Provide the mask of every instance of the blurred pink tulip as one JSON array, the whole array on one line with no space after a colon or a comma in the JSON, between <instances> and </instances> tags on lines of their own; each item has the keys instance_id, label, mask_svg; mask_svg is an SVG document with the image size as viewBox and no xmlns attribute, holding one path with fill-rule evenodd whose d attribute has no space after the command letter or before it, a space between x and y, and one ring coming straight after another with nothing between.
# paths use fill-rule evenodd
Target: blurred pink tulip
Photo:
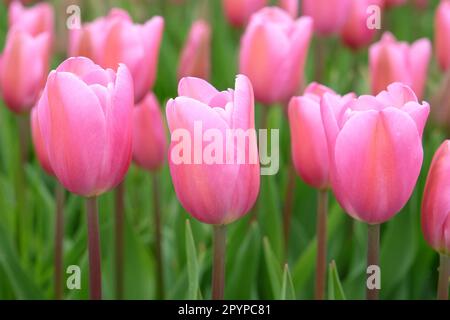
<instances>
[{"instance_id":1,"label":"blurred pink tulip","mask_svg":"<svg viewBox=\"0 0 450 320\"><path fill-rule=\"evenodd\" d=\"M298 14L299 6L299 0L279 0L279 6L284 10L290 14L293 19L297 18L299 13Z\"/></svg>"},{"instance_id":2,"label":"blurred pink tulip","mask_svg":"<svg viewBox=\"0 0 450 320\"><path fill-rule=\"evenodd\" d=\"M38 120L37 108L33 108L31 111L31 131L32 139L34 147L39 163L46 173L50 175L55 175L51 167L48 156L46 147L44 143L41 131Z\"/></svg>"},{"instance_id":3,"label":"blurred pink tulip","mask_svg":"<svg viewBox=\"0 0 450 320\"><path fill-rule=\"evenodd\" d=\"M348 16L348 13L350 9L350 0L302 0L302 14L313 18L315 31L322 35L328 35L340 32Z\"/></svg>"},{"instance_id":4,"label":"blurred pink tulip","mask_svg":"<svg viewBox=\"0 0 450 320\"><path fill-rule=\"evenodd\" d=\"M24 7L20 1L13 1L9 7L8 12L9 28L13 27L19 30L24 31L34 36L47 31L52 37L54 33L54 12L52 6L47 3L39 3L31 7Z\"/></svg>"},{"instance_id":5,"label":"blurred pink tulip","mask_svg":"<svg viewBox=\"0 0 450 320\"><path fill-rule=\"evenodd\" d=\"M450 65L450 1L446 0L441 1L436 11L435 18L435 47L438 63L442 70L447 71Z\"/></svg>"},{"instance_id":6,"label":"blurred pink tulip","mask_svg":"<svg viewBox=\"0 0 450 320\"><path fill-rule=\"evenodd\" d=\"M149 92L146 97L133 109L133 159L137 165L150 171L158 170L163 164L166 154L167 141L164 123L159 104L154 94Z\"/></svg>"},{"instance_id":7,"label":"blurred pink tulip","mask_svg":"<svg viewBox=\"0 0 450 320\"><path fill-rule=\"evenodd\" d=\"M241 27L246 25L250 18L253 13L266 6L268 0L222 0L222 3L225 15L231 25L238 27Z\"/></svg>"},{"instance_id":8,"label":"blurred pink tulip","mask_svg":"<svg viewBox=\"0 0 450 320\"><path fill-rule=\"evenodd\" d=\"M37 106L39 124L51 167L56 176L63 186L72 192L87 197L96 196L114 187L121 182L131 163L132 145L133 82L127 67L122 64L117 68L117 73L110 69L103 69L88 59L83 57L67 59L55 70L49 74L45 88Z\"/></svg>"},{"instance_id":9,"label":"blurred pink tulip","mask_svg":"<svg viewBox=\"0 0 450 320\"><path fill-rule=\"evenodd\" d=\"M207 82L198 78L181 78L178 89L178 98L168 100L166 111L169 128L172 135L169 157L170 170L177 197L185 209L197 219L205 223L221 225L233 222L248 212L255 203L259 191L260 179L260 170L254 123L254 100L252 87L248 78L239 74L236 79L235 89L219 92ZM192 150L182 149L183 157L186 161L181 162L176 159L178 146L175 140L181 132L188 134L187 138L183 135L181 141L186 144L185 138L191 141L190 136L194 138L194 143L187 143ZM228 145L226 137L230 134L246 133L245 144L233 143L231 149L224 146ZM195 141L196 137L208 134L214 143L199 144ZM210 149L212 144L220 146L214 153L214 159L204 158L213 153ZM238 154L245 157L244 161L239 161ZM203 159L197 160L198 153Z\"/></svg>"},{"instance_id":10,"label":"blurred pink tulip","mask_svg":"<svg viewBox=\"0 0 450 320\"><path fill-rule=\"evenodd\" d=\"M312 33L312 18L304 17L294 20L282 9L275 7L270 7L261 10L254 14L241 40L240 57L240 72L248 76L252 82L255 92L256 100L266 105L277 103L287 103L291 97L297 93L303 81L303 71Z\"/></svg>"},{"instance_id":11,"label":"blurred pink tulip","mask_svg":"<svg viewBox=\"0 0 450 320\"><path fill-rule=\"evenodd\" d=\"M418 40L410 45L405 42L398 42L391 33L386 32L380 41L372 45L369 50L369 63L372 94L376 94L380 92L390 84L394 82L401 82L411 87L419 99L422 98L427 75L428 66L431 55L431 44L429 40L425 38Z\"/></svg>"},{"instance_id":12,"label":"blurred pink tulip","mask_svg":"<svg viewBox=\"0 0 450 320\"><path fill-rule=\"evenodd\" d=\"M19 29L12 28L8 33L4 50L0 57L0 91L6 105L11 110L16 113L22 113L27 112L34 106L45 83L45 78L48 72L49 58L50 36L48 32L43 32L35 36Z\"/></svg>"},{"instance_id":13,"label":"blurred pink tulip","mask_svg":"<svg viewBox=\"0 0 450 320\"><path fill-rule=\"evenodd\" d=\"M436 152L433 158L429 171L424 191L422 206L422 229L426 240L432 248L441 253L450 255L450 204L448 196L450 192L450 140L445 140Z\"/></svg>"},{"instance_id":14,"label":"blurred pink tulip","mask_svg":"<svg viewBox=\"0 0 450 320\"><path fill-rule=\"evenodd\" d=\"M321 104L321 112L329 149L330 159L330 177L332 188L336 198L340 204L353 218L364 221L370 224L378 224L388 220L401 210L411 196L421 168L423 157L423 151L421 139L423 131L429 112L429 104L425 102L419 103L414 93L408 86L398 83L394 83L375 97L371 96L362 96L342 106L333 95L327 93L323 96Z\"/></svg>"},{"instance_id":15,"label":"blurred pink tulip","mask_svg":"<svg viewBox=\"0 0 450 320\"><path fill-rule=\"evenodd\" d=\"M152 18L142 25L134 24L126 11L119 9L112 9L108 16L99 18L92 22L85 25L79 30L75 29L71 30L69 40L69 56L85 56L91 59L104 68L116 69L119 63L124 63L130 71L134 81L135 101L137 104L152 88L155 81L157 69L159 50L161 42L164 25L164 21L162 17L157 16Z\"/></svg>"},{"instance_id":16,"label":"blurred pink tulip","mask_svg":"<svg viewBox=\"0 0 450 320\"><path fill-rule=\"evenodd\" d=\"M381 1L379 0L350 0L350 4L351 3L348 17L342 29L341 34L342 39L344 43L348 46L353 49L358 49L362 47L367 46L372 40L378 29L369 29L367 22L369 16L367 10L371 5L380 5Z\"/></svg>"},{"instance_id":17,"label":"blurred pink tulip","mask_svg":"<svg viewBox=\"0 0 450 320\"><path fill-rule=\"evenodd\" d=\"M298 175L308 184L318 189L325 189L329 187L329 159L327 142L320 112L320 100L325 93L329 93L333 95L343 104L354 98L354 94L349 94L341 98L332 90L324 86L317 83L312 83L306 88L303 96L293 97L290 101L288 110L291 138L291 146L293 163Z\"/></svg>"},{"instance_id":18,"label":"blurred pink tulip","mask_svg":"<svg viewBox=\"0 0 450 320\"><path fill-rule=\"evenodd\" d=\"M188 76L196 77L208 80L210 76L210 63L211 29L207 21L199 20L194 22L191 28L186 42L181 55L178 71L178 79Z\"/></svg>"}]
</instances>

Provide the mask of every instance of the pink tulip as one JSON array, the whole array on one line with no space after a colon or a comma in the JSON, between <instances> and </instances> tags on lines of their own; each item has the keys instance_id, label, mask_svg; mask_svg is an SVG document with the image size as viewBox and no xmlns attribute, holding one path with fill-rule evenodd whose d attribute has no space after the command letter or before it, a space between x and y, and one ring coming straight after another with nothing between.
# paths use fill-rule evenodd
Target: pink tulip
<instances>
[{"instance_id":1,"label":"pink tulip","mask_svg":"<svg viewBox=\"0 0 450 320\"><path fill-rule=\"evenodd\" d=\"M133 159L139 166L151 171L159 169L162 165L164 161L166 153L167 141L163 119L158 101L153 93L149 93L133 110Z\"/></svg>"},{"instance_id":2,"label":"pink tulip","mask_svg":"<svg viewBox=\"0 0 450 320\"><path fill-rule=\"evenodd\" d=\"M61 184L71 192L88 197L98 195L114 187L121 182L131 162L132 141L133 82L127 67L122 64L117 68L117 73L110 69L103 69L88 59L83 57L67 59L55 70L49 74L45 88L37 106L39 124L51 167Z\"/></svg>"},{"instance_id":3,"label":"pink tulip","mask_svg":"<svg viewBox=\"0 0 450 320\"><path fill-rule=\"evenodd\" d=\"M296 18L298 15L299 4L299 0L279 0L279 6L284 10L290 14L292 18Z\"/></svg>"},{"instance_id":4,"label":"pink tulip","mask_svg":"<svg viewBox=\"0 0 450 320\"><path fill-rule=\"evenodd\" d=\"M435 18L435 48L438 62L442 70L447 71L450 65L450 5L450 1L446 0L441 1L436 11Z\"/></svg>"},{"instance_id":5,"label":"pink tulip","mask_svg":"<svg viewBox=\"0 0 450 320\"><path fill-rule=\"evenodd\" d=\"M13 1L9 7L8 12L9 27L18 29L26 32L34 36L46 32L53 36L54 30L54 14L52 6L47 3L40 3L28 8L23 6L21 2L17 1Z\"/></svg>"},{"instance_id":6,"label":"pink tulip","mask_svg":"<svg viewBox=\"0 0 450 320\"><path fill-rule=\"evenodd\" d=\"M33 108L31 111L31 131L34 148L39 162L42 167L46 173L50 175L54 175L53 171L51 167L47 151L42 135L38 120L37 108Z\"/></svg>"},{"instance_id":7,"label":"pink tulip","mask_svg":"<svg viewBox=\"0 0 450 320\"><path fill-rule=\"evenodd\" d=\"M50 36L46 31L35 36L19 29L12 28L8 33L5 47L3 52L0 57L0 91L3 97L5 103L14 113L22 113L27 112L34 106L45 83L45 78L48 72L49 58Z\"/></svg>"},{"instance_id":8,"label":"pink tulip","mask_svg":"<svg viewBox=\"0 0 450 320\"><path fill-rule=\"evenodd\" d=\"M411 87L419 99L422 97L426 80L428 66L431 54L431 44L429 40L425 38L418 40L409 46L406 42L398 42L392 34L388 32L383 35L381 40L370 47L369 54L369 63L372 94L376 94L380 92L392 82L401 82Z\"/></svg>"},{"instance_id":9,"label":"pink tulip","mask_svg":"<svg viewBox=\"0 0 450 320\"><path fill-rule=\"evenodd\" d=\"M231 25L238 27L241 27L246 25L250 18L253 13L266 6L268 0L222 0L222 3L225 15Z\"/></svg>"},{"instance_id":10,"label":"pink tulip","mask_svg":"<svg viewBox=\"0 0 450 320\"><path fill-rule=\"evenodd\" d=\"M411 196L421 168L423 157L423 152L421 138L429 112L429 104L425 102L419 103L415 94L408 86L399 83L395 83L376 96L362 96L342 106L333 95L325 93L321 103L321 112L328 143L330 158L330 178L333 191L340 205L354 218L372 224L384 223L401 210Z\"/></svg>"},{"instance_id":11,"label":"pink tulip","mask_svg":"<svg viewBox=\"0 0 450 320\"><path fill-rule=\"evenodd\" d=\"M381 1L379 0L351 0L350 3L351 3L348 17L345 23L341 32L341 36L344 43L353 49L358 49L367 45L371 42L373 38L377 31L376 29L369 29L367 23L369 16L367 9L372 5L379 5Z\"/></svg>"},{"instance_id":12,"label":"pink tulip","mask_svg":"<svg viewBox=\"0 0 450 320\"><path fill-rule=\"evenodd\" d=\"M320 112L320 100L325 93L330 93L343 103L347 102L355 96L353 94L349 94L341 98L332 90L322 85L316 83L312 83L306 88L303 96L294 97L290 100L288 112L291 136L291 141L292 157L295 168L299 176L308 184L318 189L325 189L329 187L329 158L327 142Z\"/></svg>"},{"instance_id":13,"label":"pink tulip","mask_svg":"<svg viewBox=\"0 0 450 320\"><path fill-rule=\"evenodd\" d=\"M445 140L436 152L433 158L426 182L423 198L422 207L422 229L426 240L435 250L447 255L450 254L450 204L448 196L450 191L450 140Z\"/></svg>"},{"instance_id":14,"label":"pink tulip","mask_svg":"<svg viewBox=\"0 0 450 320\"><path fill-rule=\"evenodd\" d=\"M232 222L244 215L251 209L258 195L260 178L258 154L254 124L254 100L252 87L248 78L239 74L236 79L235 89L219 92L207 82L198 78L181 78L178 89L178 97L167 102L166 114L172 139L170 147L169 158L170 171L177 196L184 208L197 219L205 223L221 225ZM226 140L227 135L240 133L247 133L245 145L230 142L231 148L225 148L230 139ZM182 150L182 156L186 161L177 161L180 140L176 141L180 133L187 133L180 139L184 143L193 136L192 151L190 145ZM208 141L215 140L214 145L219 145L214 153L211 149L211 143L199 144L198 135L209 135ZM244 158L236 159L239 153ZM207 159L213 155L215 159Z\"/></svg>"},{"instance_id":15,"label":"pink tulip","mask_svg":"<svg viewBox=\"0 0 450 320\"><path fill-rule=\"evenodd\" d=\"M81 30L71 30L69 41L69 55L74 56L82 55L90 58L104 68L116 69L119 63L124 63L130 71L134 81L135 98L136 104L151 90L155 82L160 44L161 44L164 21L162 17L157 16L152 18L142 25L134 24L126 11L119 9L112 9L108 16L99 18L94 21L83 26Z\"/></svg>"},{"instance_id":16,"label":"pink tulip","mask_svg":"<svg viewBox=\"0 0 450 320\"><path fill-rule=\"evenodd\" d=\"M208 23L202 20L197 20L192 26L189 33L188 38L183 49L178 70L178 79L188 76L191 76L201 78L208 80L210 76L210 63L211 29Z\"/></svg>"},{"instance_id":17,"label":"pink tulip","mask_svg":"<svg viewBox=\"0 0 450 320\"><path fill-rule=\"evenodd\" d=\"M314 21L314 27L315 31L322 35L328 35L339 32L343 26L347 18L350 7L350 0L302 0L302 12L304 15L312 17Z\"/></svg>"},{"instance_id":18,"label":"pink tulip","mask_svg":"<svg viewBox=\"0 0 450 320\"><path fill-rule=\"evenodd\" d=\"M261 10L254 14L241 40L240 57L240 72L248 76L252 82L254 88L257 101L267 105L275 103L287 103L290 98L298 92L303 80L303 71L312 32L312 18L304 17L294 20L284 11L276 7L270 7Z\"/></svg>"}]
</instances>

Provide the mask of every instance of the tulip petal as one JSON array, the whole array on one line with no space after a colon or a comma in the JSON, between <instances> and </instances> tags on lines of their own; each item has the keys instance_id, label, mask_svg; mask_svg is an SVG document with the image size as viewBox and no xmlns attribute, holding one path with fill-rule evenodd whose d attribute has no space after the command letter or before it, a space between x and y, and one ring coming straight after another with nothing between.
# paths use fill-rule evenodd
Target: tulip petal
<instances>
[{"instance_id":1,"label":"tulip petal","mask_svg":"<svg viewBox=\"0 0 450 320\"><path fill-rule=\"evenodd\" d=\"M250 78L252 82L257 100L269 105L274 102L279 94L275 88L283 87L286 83L279 84L275 87L272 85L280 80L274 76L274 70L277 70L283 62L290 47L287 36L279 26L275 25L269 25L258 23L254 25L252 23L244 35L241 42L240 63L240 72Z\"/></svg>"},{"instance_id":2,"label":"tulip petal","mask_svg":"<svg viewBox=\"0 0 450 320\"><path fill-rule=\"evenodd\" d=\"M171 156L174 145L172 141L169 153L169 165L176 193L184 208L198 219L206 223L219 224L230 219L229 205L232 201L235 184L239 170L239 165L231 164L224 164L227 156L224 148L222 163L216 164L206 164L203 155L204 147L209 143L205 142L200 145L195 132L195 126L202 125L202 134L209 129L214 129L219 131L224 140L226 136L227 123L214 111L208 106L200 102L187 97L180 97L168 101L166 111L168 124L172 135L176 129L184 129L189 133L191 141L190 158L190 163L175 164ZM195 153L201 152L201 164L195 164ZM225 141L221 139L223 148L226 146Z\"/></svg>"},{"instance_id":3,"label":"tulip petal","mask_svg":"<svg viewBox=\"0 0 450 320\"><path fill-rule=\"evenodd\" d=\"M335 154L335 171L338 186L341 190L338 200L351 216L369 223L381 223L387 220L400 211L411 195L421 168L423 156L421 141L416 125L406 113L395 108L387 108L381 111L368 111L356 115L348 120L336 139Z\"/></svg>"},{"instance_id":4,"label":"tulip petal","mask_svg":"<svg viewBox=\"0 0 450 320\"><path fill-rule=\"evenodd\" d=\"M292 152L293 162L298 173L307 184L320 189L327 187L329 180L329 157L326 138L321 115L320 106L318 102L305 97L295 97L291 99L289 106L289 120L291 135Z\"/></svg>"},{"instance_id":5,"label":"tulip petal","mask_svg":"<svg viewBox=\"0 0 450 320\"><path fill-rule=\"evenodd\" d=\"M411 45L409 56L410 60L409 62L410 64L412 76L412 88L420 100L423 96L423 92L427 76L428 65L431 57L431 43L428 39L424 38L418 40Z\"/></svg>"},{"instance_id":6,"label":"tulip petal","mask_svg":"<svg viewBox=\"0 0 450 320\"><path fill-rule=\"evenodd\" d=\"M64 186L71 192L86 196L94 195L91 190L95 189L97 179L102 166L104 145L106 140L105 119L101 106L91 89L74 75L66 72L52 72L49 76L47 84L48 88L43 97L38 111L39 121L43 134L46 138L46 144L50 161L55 174Z\"/></svg>"},{"instance_id":7,"label":"tulip petal","mask_svg":"<svg viewBox=\"0 0 450 320\"><path fill-rule=\"evenodd\" d=\"M178 87L178 92L179 96L183 96L192 98L202 102L208 105L213 98L220 92L213 87L213 86L206 81L202 79L193 77L185 77L180 80Z\"/></svg>"},{"instance_id":8,"label":"tulip petal","mask_svg":"<svg viewBox=\"0 0 450 320\"><path fill-rule=\"evenodd\" d=\"M428 243L437 250L450 252L449 234L450 226L450 199L447 195L450 193L450 160L450 141L446 140L439 148L436 152L433 158L425 185L422 206L422 214L421 219L424 236Z\"/></svg>"}]
</instances>

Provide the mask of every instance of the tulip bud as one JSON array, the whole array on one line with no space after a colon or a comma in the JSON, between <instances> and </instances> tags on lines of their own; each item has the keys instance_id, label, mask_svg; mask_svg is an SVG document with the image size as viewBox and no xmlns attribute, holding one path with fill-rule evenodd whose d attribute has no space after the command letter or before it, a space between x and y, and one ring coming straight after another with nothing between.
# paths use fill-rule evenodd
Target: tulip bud
<instances>
[{"instance_id":1,"label":"tulip bud","mask_svg":"<svg viewBox=\"0 0 450 320\"><path fill-rule=\"evenodd\" d=\"M450 204L448 195L450 191L450 140L445 140L436 152L433 158L428 174L424 191L422 206L422 215L421 220L422 224L422 228L425 238L429 245L437 251L449 255L450 253Z\"/></svg>"},{"instance_id":2,"label":"tulip bud","mask_svg":"<svg viewBox=\"0 0 450 320\"><path fill-rule=\"evenodd\" d=\"M119 9L112 9L108 16L99 18L92 22L85 25L79 30L75 29L70 31L69 46L69 56L85 56L91 59L104 68L116 69L119 63L124 63L129 69L134 81L135 101L137 103L152 89L156 76L158 56L164 25L164 21L162 17L157 16L152 18L142 25L134 24L126 11Z\"/></svg>"},{"instance_id":3,"label":"tulip bud","mask_svg":"<svg viewBox=\"0 0 450 320\"><path fill-rule=\"evenodd\" d=\"M36 155L40 164L46 173L50 175L54 175L53 171L50 164L47 151L43 139L41 131L39 124L38 117L37 108L33 108L31 111L31 129L32 139Z\"/></svg>"},{"instance_id":4,"label":"tulip bud","mask_svg":"<svg viewBox=\"0 0 450 320\"><path fill-rule=\"evenodd\" d=\"M206 21L198 20L193 24L189 33L188 38L182 51L178 72L178 79L188 76L196 77L208 80L210 76L210 50L211 30L209 25Z\"/></svg>"},{"instance_id":5,"label":"tulip bud","mask_svg":"<svg viewBox=\"0 0 450 320\"><path fill-rule=\"evenodd\" d=\"M233 222L248 212L255 203L259 190L260 170L254 123L254 102L252 85L246 76L237 75L235 89L219 92L206 81L196 78L181 78L178 89L178 97L167 102L166 114L171 135L171 141L169 155L169 166L176 194L184 208L197 219L205 223L221 225Z\"/></svg>"},{"instance_id":6,"label":"tulip bud","mask_svg":"<svg viewBox=\"0 0 450 320\"><path fill-rule=\"evenodd\" d=\"M241 27L246 25L250 18L252 14L256 12L267 5L267 0L222 0L223 7L225 15L228 20L230 24L236 27Z\"/></svg>"},{"instance_id":7,"label":"tulip bud","mask_svg":"<svg viewBox=\"0 0 450 320\"><path fill-rule=\"evenodd\" d=\"M427 72L431 54L431 44L429 40L425 38L418 40L410 45L405 42L398 42L392 34L388 32L385 33L380 41L372 45L369 50L369 63L372 94L377 94L390 84L394 82L401 82L411 87L419 99L422 97L426 80Z\"/></svg>"},{"instance_id":8,"label":"tulip bud","mask_svg":"<svg viewBox=\"0 0 450 320\"><path fill-rule=\"evenodd\" d=\"M149 93L133 110L133 159L137 165L148 170L153 171L159 169L162 165L165 159L167 142L163 120L159 104L153 93Z\"/></svg>"},{"instance_id":9,"label":"tulip bud","mask_svg":"<svg viewBox=\"0 0 450 320\"><path fill-rule=\"evenodd\" d=\"M46 32L53 36L54 30L54 14L52 6L47 3L38 3L32 7L26 8L18 1L13 1L9 7L8 12L8 23L10 28L14 27L19 30L24 31L34 36Z\"/></svg>"},{"instance_id":10,"label":"tulip bud","mask_svg":"<svg viewBox=\"0 0 450 320\"><path fill-rule=\"evenodd\" d=\"M329 187L329 159L327 142L320 112L320 100L325 93L330 93L343 103L347 102L354 97L353 93L341 98L332 90L317 83L312 83L306 88L303 96L294 97L290 100L288 112L291 136L291 146L293 163L298 175L308 184L318 189L325 189Z\"/></svg>"},{"instance_id":11,"label":"tulip bud","mask_svg":"<svg viewBox=\"0 0 450 320\"><path fill-rule=\"evenodd\" d=\"M342 39L344 43L348 46L353 49L358 49L367 45L371 42L373 38L377 31L374 27L369 29L367 22L369 17L367 10L371 5L379 5L381 1L379 0L350 0L350 8L348 17L342 29L341 34Z\"/></svg>"},{"instance_id":12,"label":"tulip bud","mask_svg":"<svg viewBox=\"0 0 450 320\"><path fill-rule=\"evenodd\" d=\"M350 7L350 0L302 0L302 14L313 18L315 31L322 35L328 35L339 32L343 26L347 18Z\"/></svg>"},{"instance_id":13,"label":"tulip bud","mask_svg":"<svg viewBox=\"0 0 450 320\"><path fill-rule=\"evenodd\" d=\"M47 32L41 33L35 36L18 29L12 28L8 33L5 47L0 59L0 91L7 107L16 113L28 112L34 106L43 87L48 70L49 60L49 56L50 36Z\"/></svg>"},{"instance_id":14,"label":"tulip bud","mask_svg":"<svg viewBox=\"0 0 450 320\"><path fill-rule=\"evenodd\" d=\"M438 63L442 70L447 71L450 65L450 56L449 52L450 48L450 1L441 1L436 11L435 18L435 47Z\"/></svg>"},{"instance_id":15,"label":"tulip bud","mask_svg":"<svg viewBox=\"0 0 450 320\"><path fill-rule=\"evenodd\" d=\"M429 113L429 104L425 102L419 103L414 93L408 86L399 83L395 83L376 96L362 96L344 105L340 104L333 95L325 93L321 102L321 112L329 149L330 159L330 177L332 188L336 198L340 204L353 218L364 221L370 224L378 224L388 220L401 210L411 196L421 168L423 157L423 151L421 139L423 130Z\"/></svg>"},{"instance_id":16,"label":"tulip bud","mask_svg":"<svg viewBox=\"0 0 450 320\"><path fill-rule=\"evenodd\" d=\"M254 87L256 100L267 105L275 103L287 103L290 98L297 93L303 80L303 71L312 33L312 18L304 17L294 20L284 11L276 7L270 7L261 10L254 14L241 40L240 57L240 72L249 77Z\"/></svg>"},{"instance_id":17,"label":"tulip bud","mask_svg":"<svg viewBox=\"0 0 450 320\"><path fill-rule=\"evenodd\" d=\"M131 161L132 137L133 80L126 66L122 64L117 68L117 73L110 69L103 69L88 59L83 57L67 59L56 69L49 74L46 85L37 106L38 122L51 167L54 173L63 186L73 193L88 197L98 195L114 187L122 181Z\"/></svg>"}]
</instances>

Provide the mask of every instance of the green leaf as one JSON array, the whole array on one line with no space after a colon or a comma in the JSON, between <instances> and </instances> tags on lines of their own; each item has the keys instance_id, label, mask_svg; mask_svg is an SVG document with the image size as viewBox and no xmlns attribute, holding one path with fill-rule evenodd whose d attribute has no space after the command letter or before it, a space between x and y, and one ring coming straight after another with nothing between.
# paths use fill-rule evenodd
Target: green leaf
<instances>
[{"instance_id":1,"label":"green leaf","mask_svg":"<svg viewBox=\"0 0 450 320\"><path fill-rule=\"evenodd\" d=\"M293 284L291 275L289 269L288 264L285 264L283 276L282 288L281 295L281 300L295 300L295 290Z\"/></svg>"},{"instance_id":2,"label":"green leaf","mask_svg":"<svg viewBox=\"0 0 450 320\"><path fill-rule=\"evenodd\" d=\"M186 244L187 266L188 274L188 293L187 298L192 300L196 300L199 296L199 268L196 249L194 240L191 229L189 220L186 220L186 226L185 230Z\"/></svg>"},{"instance_id":3,"label":"green leaf","mask_svg":"<svg viewBox=\"0 0 450 320\"><path fill-rule=\"evenodd\" d=\"M332 260L332 261L329 265L328 288L328 296L329 300L346 300L346 297L340 280L336 264L334 260Z\"/></svg>"},{"instance_id":4,"label":"green leaf","mask_svg":"<svg viewBox=\"0 0 450 320\"><path fill-rule=\"evenodd\" d=\"M0 255L0 263L10 281L15 294L18 299L42 299L43 295L33 281L29 277L26 271L22 267L16 254L14 251L10 240L7 236L6 230L0 224L0 242L1 246Z\"/></svg>"},{"instance_id":5,"label":"green leaf","mask_svg":"<svg viewBox=\"0 0 450 320\"><path fill-rule=\"evenodd\" d=\"M282 274L280 264L275 255L270 245L268 237L264 237L263 241L264 245L264 249L265 259L267 269L269 277L269 280L274 298L278 298L279 293L281 292L282 286L281 287L282 281Z\"/></svg>"},{"instance_id":6,"label":"green leaf","mask_svg":"<svg viewBox=\"0 0 450 320\"><path fill-rule=\"evenodd\" d=\"M244 234L231 234L229 235L237 238L232 240L240 240L239 247L238 245L233 253L229 249L234 250L230 245L227 249L227 284L225 290L225 296L235 299L246 299L253 298L252 295L255 291L257 282L258 269L260 258L261 246L260 235L258 225L255 221L250 224L245 225L246 229ZM237 273L233 267L233 266L246 266Z\"/></svg>"},{"instance_id":7,"label":"green leaf","mask_svg":"<svg viewBox=\"0 0 450 320\"><path fill-rule=\"evenodd\" d=\"M304 287L306 283L313 275L315 264L317 245L315 236L308 245L304 252L297 260L294 266L292 273L293 281L295 288L299 289ZM336 203L329 212L328 227L328 231L327 240L332 239L336 231L339 230L339 226L344 222L345 216L340 208Z\"/></svg>"}]
</instances>

